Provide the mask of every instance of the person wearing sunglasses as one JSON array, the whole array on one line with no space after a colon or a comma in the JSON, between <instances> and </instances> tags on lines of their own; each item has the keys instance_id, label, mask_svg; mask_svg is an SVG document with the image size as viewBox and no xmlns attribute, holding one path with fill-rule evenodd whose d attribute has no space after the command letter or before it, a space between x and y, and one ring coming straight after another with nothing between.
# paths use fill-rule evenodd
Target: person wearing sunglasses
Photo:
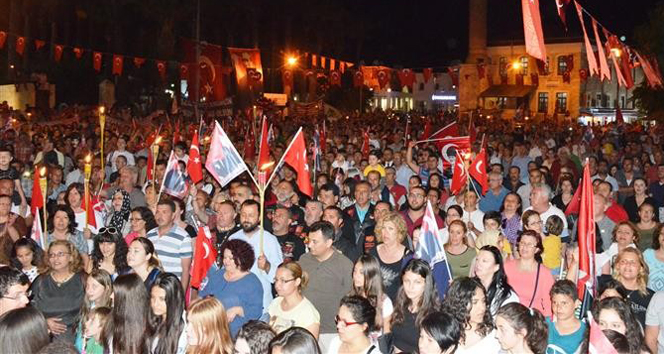
<instances>
[{"instance_id":1,"label":"person wearing sunglasses","mask_svg":"<svg viewBox=\"0 0 664 354\"><path fill-rule=\"evenodd\" d=\"M342 298L338 312L334 320L337 328L338 336L333 338L327 350L327 354L347 353L358 354L375 354L380 353L378 347L371 342L369 335L375 324L376 310L366 298L354 295Z\"/></svg>"},{"instance_id":2,"label":"person wearing sunglasses","mask_svg":"<svg viewBox=\"0 0 664 354\"><path fill-rule=\"evenodd\" d=\"M47 249L48 265L47 271L36 278L32 285L31 290L33 295L32 306L41 311L46 318L48 327L55 340L62 340L73 344L75 339L74 328L84 300L85 291L84 276L81 257L75 245L65 240L56 240L51 242Z\"/></svg>"}]
</instances>

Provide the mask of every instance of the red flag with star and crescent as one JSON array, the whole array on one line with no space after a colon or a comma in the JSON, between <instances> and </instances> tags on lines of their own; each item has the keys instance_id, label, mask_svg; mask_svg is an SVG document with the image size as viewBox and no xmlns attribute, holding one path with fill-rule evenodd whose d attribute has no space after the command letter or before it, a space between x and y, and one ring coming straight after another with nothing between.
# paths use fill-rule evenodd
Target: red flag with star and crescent
<instances>
[{"instance_id":1,"label":"red flag with star and crescent","mask_svg":"<svg viewBox=\"0 0 664 354\"><path fill-rule=\"evenodd\" d=\"M260 171L265 170L268 176L270 168L263 168L270 163L270 150L268 141L269 133L267 121L267 117L263 117L261 128L261 133L259 147L259 160L257 165Z\"/></svg>"},{"instance_id":2,"label":"red flag with star and crescent","mask_svg":"<svg viewBox=\"0 0 664 354\"><path fill-rule=\"evenodd\" d=\"M195 244L194 260L191 269L191 286L198 289L210 268L216 261L217 257L217 250L213 245L210 231L208 227L199 226Z\"/></svg>"},{"instance_id":3,"label":"red flag with star and crescent","mask_svg":"<svg viewBox=\"0 0 664 354\"><path fill-rule=\"evenodd\" d=\"M199 182L203 179L202 165L199 147L199 136L198 131L195 131L193 136L191 145L189 153L189 158L187 166L187 172L193 183L195 184Z\"/></svg>"},{"instance_id":4,"label":"red flag with star and crescent","mask_svg":"<svg viewBox=\"0 0 664 354\"><path fill-rule=\"evenodd\" d=\"M482 148L471 165L469 169L469 174L481 185L483 194L486 194L489 188L488 183L487 162L486 149Z\"/></svg>"},{"instance_id":5,"label":"red flag with star and crescent","mask_svg":"<svg viewBox=\"0 0 664 354\"><path fill-rule=\"evenodd\" d=\"M546 53L539 6L539 0L522 0L522 7L524 31L526 48L526 52L532 56L543 61L546 61Z\"/></svg>"},{"instance_id":6,"label":"red flag with star and crescent","mask_svg":"<svg viewBox=\"0 0 664 354\"><path fill-rule=\"evenodd\" d=\"M291 166L297 172L297 185L301 192L311 197L313 196L313 188L310 177L310 170L308 165L306 145L302 129L300 128L293 139L289 148L285 153L284 162Z\"/></svg>"},{"instance_id":7,"label":"red flag with star and crescent","mask_svg":"<svg viewBox=\"0 0 664 354\"><path fill-rule=\"evenodd\" d=\"M468 176L465 166L465 162L462 156L461 156L457 150L456 154L456 158L454 164L453 175L450 187L450 191L453 195L457 195L463 188L467 184Z\"/></svg>"}]
</instances>

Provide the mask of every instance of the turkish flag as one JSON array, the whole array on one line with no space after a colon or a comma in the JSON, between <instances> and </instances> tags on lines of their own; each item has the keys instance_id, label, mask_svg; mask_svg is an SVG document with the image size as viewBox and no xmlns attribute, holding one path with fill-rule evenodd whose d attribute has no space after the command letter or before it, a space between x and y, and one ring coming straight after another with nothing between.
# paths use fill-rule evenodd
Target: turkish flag
<instances>
[{"instance_id":1,"label":"turkish flag","mask_svg":"<svg viewBox=\"0 0 664 354\"><path fill-rule=\"evenodd\" d=\"M361 151L363 156L367 158L370 152L371 147L370 144L370 139L368 129L363 131L363 143L361 147Z\"/></svg>"},{"instance_id":2,"label":"turkish flag","mask_svg":"<svg viewBox=\"0 0 664 354\"><path fill-rule=\"evenodd\" d=\"M595 58L594 51L588 36L584 21L581 5L575 2L577 12L583 32L584 36L584 43L587 54L588 68L592 76L593 75L599 75L599 69L596 56ZM565 24L564 13L564 6L566 6L565 2L569 2L569 0L556 0L559 7L558 10L560 15L562 10L562 14L561 19ZM563 2L563 5L559 4L559 2Z\"/></svg>"},{"instance_id":3,"label":"turkish flag","mask_svg":"<svg viewBox=\"0 0 664 354\"><path fill-rule=\"evenodd\" d=\"M96 71L99 72L101 71L102 59L102 53L98 52L94 52L93 55L93 66Z\"/></svg>"},{"instance_id":4,"label":"turkish flag","mask_svg":"<svg viewBox=\"0 0 664 354\"><path fill-rule=\"evenodd\" d=\"M293 139L289 148L285 153L284 162L291 166L297 172L297 185L301 192L311 197L313 196L313 188L310 177L310 170L308 164L306 145L304 137L301 128L300 128Z\"/></svg>"},{"instance_id":5,"label":"turkish flag","mask_svg":"<svg viewBox=\"0 0 664 354\"><path fill-rule=\"evenodd\" d=\"M166 62L164 61L157 61L157 68L159 75L162 80L165 80L166 78Z\"/></svg>"},{"instance_id":6,"label":"turkish flag","mask_svg":"<svg viewBox=\"0 0 664 354\"><path fill-rule=\"evenodd\" d=\"M63 54L64 46L62 45L55 45L54 50L54 59L56 62L60 62Z\"/></svg>"},{"instance_id":7,"label":"turkish flag","mask_svg":"<svg viewBox=\"0 0 664 354\"><path fill-rule=\"evenodd\" d=\"M332 71L330 74L330 85L337 86L341 86L341 74L337 71Z\"/></svg>"},{"instance_id":8,"label":"turkish flag","mask_svg":"<svg viewBox=\"0 0 664 354\"><path fill-rule=\"evenodd\" d=\"M520 86L524 85L524 79L523 75L519 73L515 75L515 81L516 85L520 85Z\"/></svg>"},{"instance_id":9,"label":"turkish flag","mask_svg":"<svg viewBox=\"0 0 664 354\"><path fill-rule=\"evenodd\" d=\"M456 137L446 138L439 142L439 144L442 144L441 153L443 160L443 167L446 168L452 165L451 149L453 149L458 153L464 155L471 151L471 147L470 138L468 135L463 137Z\"/></svg>"},{"instance_id":10,"label":"turkish flag","mask_svg":"<svg viewBox=\"0 0 664 354\"><path fill-rule=\"evenodd\" d=\"M23 55L25 47L25 37L17 37L16 44L16 49L15 47L16 52L20 55Z\"/></svg>"},{"instance_id":11,"label":"turkish flag","mask_svg":"<svg viewBox=\"0 0 664 354\"><path fill-rule=\"evenodd\" d=\"M285 87L291 87L292 89L293 83L293 72L290 70L284 70L282 73L282 80L284 88L285 90Z\"/></svg>"},{"instance_id":12,"label":"turkish flag","mask_svg":"<svg viewBox=\"0 0 664 354\"><path fill-rule=\"evenodd\" d=\"M453 195L457 195L464 187L467 183L468 175L465 168L465 163L463 158L457 150L456 157L454 165L452 181L451 180L450 191Z\"/></svg>"},{"instance_id":13,"label":"turkish flag","mask_svg":"<svg viewBox=\"0 0 664 354\"><path fill-rule=\"evenodd\" d=\"M144 63L145 63L145 58L139 57L135 57L133 60L133 62L136 68L141 68Z\"/></svg>"},{"instance_id":14,"label":"turkish flag","mask_svg":"<svg viewBox=\"0 0 664 354\"><path fill-rule=\"evenodd\" d=\"M73 51L74 52L77 59L81 59L83 53L83 49L81 48L74 48Z\"/></svg>"},{"instance_id":15,"label":"turkish flag","mask_svg":"<svg viewBox=\"0 0 664 354\"><path fill-rule=\"evenodd\" d=\"M522 0L522 7L524 30L526 48L526 52L535 58L546 61L546 52L540 14L539 4L539 0Z\"/></svg>"},{"instance_id":16,"label":"turkish flag","mask_svg":"<svg viewBox=\"0 0 664 354\"><path fill-rule=\"evenodd\" d=\"M122 75L123 65L123 56L119 55L114 55L113 58L113 64L112 73L115 75Z\"/></svg>"},{"instance_id":17,"label":"turkish flag","mask_svg":"<svg viewBox=\"0 0 664 354\"><path fill-rule=\"evenodd\" d=\"M96 218L95 214L94 207L98 202L98 198L92 198L89 192L83 197L81 208L85 210L86 208L86 199L88 204L87 213L87 223L86 227L91 226L96 229L97 227Z\"/></svg>"},{"instance_id":18,"label":"turkish flag","mask_svg":"<svg viewBox=\"0 0 664 354\"><path fill-rule=\"evenodd\" d=\"M321 56L321 66L324 70L326 67L326 60L327 58L323 56Z\"/></svg>"},{"instance_id":19,"label":"turkish flag","mask_svg":"<svg viewBox=\"0 0 664 354\"><path fill-rule=\"evenodd\" d=\"M187 167L187 172L194 184L197 183L203 179L202 165L200 153L199 148L199 136L198 131L195 131L193 136L191 145L189 153L189 157Z\"/></svg>"},{"instance_id":20,"label":"turkish flag","mask_svg":"<svg viewBox=\"0 0 664 354\"><path fill-rule=\"evenodd\" d=\"M470 166L469 171L470 176L474 178L482 187L482 193L486 194L489 188L488 184L487 161L486 151L483 147Z\"/></svg>"},{"instance_id":21,"label":"turkish flag","mask_svg":"<svg viewBox=\"0 0 664 354\"><path fill-rule=\"evenodd\" d=\"M486 74L486 68L484 63L478 63L477 66L478 77L481 81L481 79L485 78Z\"/></svg>"},{"instance_id":22,"label":"turkish flag","mask_svg":"<svg viewBox=\"0 0 664 354\"><path fill-rule=\"evenodd\" d=\"M326 122L323 118L322 129L319 134L320 140L320 145L322 153L325 153L326 151Z\"/></svg>"},{"instance_id":23,"label":"turkish flag","mask_svg":"<svg viewBox=\"0 0 664 354\"><path fill-rule=\"evenodd\" d=\"M390 81L390 70L386 68L384 68L379 70L378 71L376 75L377 75L379 85L381 89L382 89L389 85Z\"/></svg>"},{"instance_id":24,"label":"turkish flag","mask_svg":"<svg viewBox=\"0 0 664 354\"><path fill-rule=\"evenodd\" d=\"M539 84L539 77L537 73L532 73L530 74L531 78L531 84L534 86L538 86Z\"/></svg>"},{"instance_id":25,"label":"turkish flag","mask_svg":"<svg viewBox=\"0 0 664 354\"><path fill-rule=\"evenodd\" d=\"M424 83L427 83L430 79L431 78L433 73L433 69L431 68L425 68L424 67L423 72Z\"/></svg>"},{"instance_id":26,"label":"turkish flag","mask_svg":"<svg viewBox=\"0 0 664 354\"><path fill-rule=\"evenodd\" d=\"M579 216L578 223L579 267L577 285L579 296L582 300L586 290L591 291L594 286L595 273L596 239L596 230L594 216L594 200L593 189L589 167L587 163L584 168L582 182L580 187L581 191Z\"/></svg>"},{"instance_id":27,"label":"turkish flag","mask_svg":"<svg viewBox=\"0 0 664 354\"><path fill-rule=\"evenodd\" d=\"M451 80L454 86L458 86L459 84L458 76L454 69L452 67L448 67L447 70Z\"/></svg>"},{"instance_id":28,"label":"turkish flag","mask_svg":"<svg viewBox=\"0 0 664 354\"><path fill-rule=\"evenodd\" d=\"M468 132L470 139L471 144L475 142L477 137L477 130L474 124L474 122L471 118L469 125Z\"/></svg>"},{"instance_id":29,"label":"turkish flag","mask_svg":"<svg viewBox=\"0 0 664 354\"><path fill-rule=\"evenodd\" d=\"M0 31L0 49L4 48L5 43L7 38L7 33L4 31Z\"/></svg>"},{"instance_id":30,"label":"turkish flag","mask_svg":"<svg viewBox=\"0 0 664 354\"><path fill-rule=\"evenodd\" d=\"M409 88L409 90L412 90L412 86L414 82L414 75L411 69L405 68L407 69L403 69L398 72L398 76L401 86L403 87L405 86Z\"/></svg>"},{"instance_id":31,"label":"turkish flag","mask_svg":"<svg viewBox=\"0 0 664 354\"><path fill-rule=\"evenodd\" d=\"M316 67L317 65L317 55L313 54L311 56L311 65L312 67Z\"/></svg>"},{"instance_id":32,"label":"turkish flag","mask_svg":"<svg viewBox=\"0 0 664 354\"><path fill-rule=\"evenodd\" d=\"M206 102L211 102L220 101L226 98L226 88L229 72L222 66L223 60L223 47L217 45L207 44L202 44L199 46L200 52L197 63L196 50L196 43L185 39L182 43L185 56L182 64L186 64L188 68L188 72L187 83L189 88L190 96L196 98L195 93L198 92L198 98L206 98ZM199 79L197 88L195 83L197 65L198 66ZM242 76L244 77L246 72L242 68ZM182 77L182 66L180 72ZM246 79L243 83L247 83Z\"/></svg>"},{"instance_id":33,"label":"turkish flag","mask_svg":"<svg viewBox=\"0 0 664 354\"><path fill-rule=\"evenodd\" d=\"M258 170L261 171L266 171L270 169L264 169L263 167L270 163L270 150L268 140L269 135L268 130L267 118L265 116L262 121L261 130L261 134L259 147L259 151Z\"/></svg>"},{"instance_id":34,"label":"turkish flag","mask_svg":"<svg viewBox=\"0 0 664 354\"><path fill-rule=\"evenodd\" d=\"M556 2L558 14L565 27L565 29L567 29L566 16L566 9L569 4L571 0L555 0ZM577 3L577 7L579 6Z\"/></svg>"},{"instance_id":35,"label":"turkish flag","mask_svg":"<svg viewBox=\"0 0 664 354\"><path fill-rule=\"evenodd\" d=\"M354 74L353 78L354 86L355 87L362 87L364 84L364 77L362 71L358 69Z\"/></svg>"},{"instance_id":36,"label":"turkish flag","mask_svg":"<svg viewBox=\"0 0 664 354\"><path fill-rule=\"evenodd\" d=\"M329 70L334 71L336 68L336 64L335 59L330 59L330 63Z\"/></svg>"},{"instance_id":37,"label":"turkish flag","mask_svg":"<svg viewBox=\"0 0 664 354\"><path fill-rule=\"evenodd\" d=\"M431 135L432 125L430 120L428 119L427 119L425 124L423 134L422 132L421 140L428 140Z\"/></svg>"},{"instance_id":38,"label":"turkish flag","mask_svg":"<svg viewBox=\"0 0 664 354\"><path fill-rule=\"evenodd\" d=\"M243 156L245 160L254 160L256 152L255 145L255 136L253 126L253 124L249 124L245 133L244 146L244 156Z\"/></svg>"},{"instance_id":39,"label":"turkish flag","mask_svg":"<svg viewBox=\"0 0 664 354\"><path fill-rule=\"evenodd\" d=\"M45 41L41 40L35 40L35 48L36 50L40 50L41 48L45 46Z\"/></svg>"},{"instance_id":40,"label":"turkish flag","mask_svg":"<svg viewBox=\"0 0 664 354\"><path fill-rule=\"evenodd\" d=\"M589 325L590 329L589 338L589 353L615 354L619 354L618 353L614 346L608 339L601 329L599 325L594 318L589 318L590 322Z\"/></svg>"},{"instance_id":41,"label":"turkish flag","mask_svg":"<svg viewBox=\"0 0 664 354\"><path fill-rule=\"evenodd\" d=\"M180 80L189 80L189 66L186 64L180 64L179 68L180 76Z\"/></svg>"},{"instance_id":42,"label":"turkish flag","mask_svg":"<svg viewBox=\"0 0 664 354\"><path fill-rule=\"evenodd\" d=\"M33 188L31 200L31 212L35 217L39 217L38 213L38 209L44 207L44 197L39 183L40 177L38 166L35 166L35 170L33 174L34 175L33 182Z\"/></svg>"},{"instance_id":43,"label":"turkish flag","mask_svg":"<svg viewBox=\"0 0 664 354\"><path fill-rule=\"evenodd\" d=\"M194 259L191 268L191 286L195 288L200 288L201 282L206 276L211 266L216 262L217 256L217 250L213 245L210 231L207 226L199 226L195 244Z\"/></svg>"}]
</instances>

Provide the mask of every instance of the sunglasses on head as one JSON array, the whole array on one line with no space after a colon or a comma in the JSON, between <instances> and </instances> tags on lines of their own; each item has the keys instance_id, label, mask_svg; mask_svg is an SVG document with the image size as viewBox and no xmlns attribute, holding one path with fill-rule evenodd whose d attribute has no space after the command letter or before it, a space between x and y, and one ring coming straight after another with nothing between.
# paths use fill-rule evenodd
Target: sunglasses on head
<instances>
[{"instance_id":1,"label":"sunglasses on head","mask_svg":"<svg viewBox=\"0 0 664 354\"><path fill-rule=\"evenodd\" d=\"M107 227L109 228L104 227L99 229L99 234L108 233L113 234L117 234L118 232L118 230L114 227Z\"/></svg>"}]
</instances>

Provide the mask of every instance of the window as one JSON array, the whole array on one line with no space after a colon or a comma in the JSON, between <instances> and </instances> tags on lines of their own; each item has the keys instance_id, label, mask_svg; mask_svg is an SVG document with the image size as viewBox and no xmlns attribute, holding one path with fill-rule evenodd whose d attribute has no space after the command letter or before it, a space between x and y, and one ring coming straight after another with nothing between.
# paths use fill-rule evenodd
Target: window
<instances>
[{"instance_id":1,"label":"window","mask_svg":"<svg viewBox=\"0 0 664 354\"><path fill-rule=\"evenodd\" d=\"M424 89L424 84L425 83L421 82L419 84L419 91L423 91Z\"/></svg>"},{"instance_id":2,"label":"window","mask_svg":"<svg viewBox=\"0 0 664 354\"><path fill-rule=\"evenodd\" d=\"M611 101L611 96L607 94L605 94L603 98L603 107L606 108L610 108L613 104L612 99Z\"/></svg>"},{"instance_id":3,"label":"window","mask_svg":"<svg viewBox=\"0 0 664 354\"><path fill-rule=\"evenodd\" d=\"M499 60L499 73L502 77L503 76L507 74L507 58L505 57L500 57Z\"/></svg>"},{"instance_id":4,"label":"window","mask_svg":"<svg viewBox=\"0 0 664 354\"><path fill-rule=\"evenodd\" d=\"M558 69L557 74L559 75L563 75L567 70L567 60L566 56L559 56L558 59Z\"/></svg>"},{"instance_id":5,"label":"window","mask_svg":"<svg viewBox=\"0 0 664 354\"><path fill-rule=\"evenodd\" d=\"M625 107L625 96L620 96L620 106L623 110Z\"/></svg>"},{"instance_id":6,"label":"window","mask_svg":"<svg viewBox=\"0 0 664 354\"><path fill-rule=\"evenodd\" d=\"M440 87L439 83L436 83L434 87L435 90L438 91Z\"/></svg>"},{"instance_id":7,"label":"window","mask_svg":"<svg viewBox=\"0 0 664 354\"><path fill-rule=\"evenodd\" d=\"M567 110L567 93L563 92L560 92L556 93L556 111L559 112L566 112Z\"/></svg>"},{"instance_id":8,"label":"window","mask_svg":"<svg viewBox=\"0 0 664 354\"><path fill-rule=\"evenodd\" d=\"M595 107L603 107L602 96L602 94L601 93L597 93L596 96L596 103L592 105Z\"/></svg>"},{"instance_id":9,"label":"window","mask_svg":"<svg viewBox=\"0 0 664 354\"><path fill-rule=\"evenodd\" d=\"M507 104L507 97L498 97L497 102L497 106L500 108L505 108Z\"/></svg>"},{"instance_id":10,"label":"window","mask_svg":"<svg viewBox=\"0 0 664 354\"><path fill-rule=\"evenodd\" d=\"M545 70L545 75L548 75L550 72L550 57L547 56L545 64L544 72Z\"/></svg>"},{"instance_id":11,"label":"window","mask_svg":"<svg viewBox=\"0 0 664 354\"><path fill-rule=\"evenodd\" d=\"M525 76L528 75L528 65L529 61L527 56L524 56L520 58L521 72L521 74Z\"/></svg>"},{"instance_id":12,"label":"window","mask_svg":"<svg viewBox=\"0 0 664 354\"><path fill-rule=\"evenodd\" d=\"M547 113L548 109L548 93L544 92L540 92L538 95L538 112L543 113Z\"/></svg>"}]
</instances>

